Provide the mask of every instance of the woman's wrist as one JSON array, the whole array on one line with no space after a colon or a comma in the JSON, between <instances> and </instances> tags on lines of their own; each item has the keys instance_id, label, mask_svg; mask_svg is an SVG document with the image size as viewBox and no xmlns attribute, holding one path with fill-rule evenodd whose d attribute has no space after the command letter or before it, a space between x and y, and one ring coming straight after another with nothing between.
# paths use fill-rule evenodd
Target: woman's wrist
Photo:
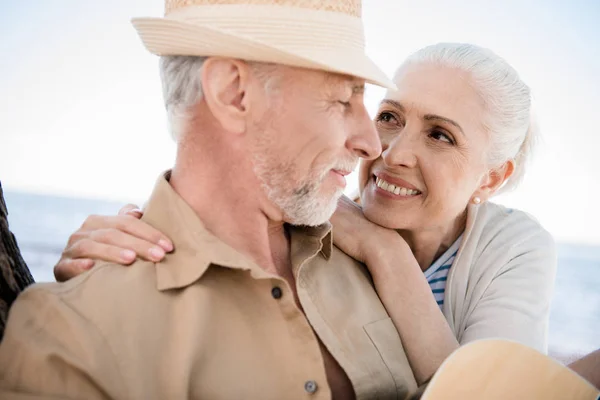
<instances>
[{"instance_id":1,"label":"woman's wrist","mask_svg":"<svg viewBox=\"0 0 600 400\"><path fill-rule=\"evenodd\" d=\"M416 264L416 269L421 272L408 244L398 235L394 233L396 236L386 241L371 245L368 251L365 251L365 263L369 268L373 276L378 278L385 279L392 278L396 280L400 277L404 276L407 269L414 269L412 264Z\"/></svg>"}]
</instances>

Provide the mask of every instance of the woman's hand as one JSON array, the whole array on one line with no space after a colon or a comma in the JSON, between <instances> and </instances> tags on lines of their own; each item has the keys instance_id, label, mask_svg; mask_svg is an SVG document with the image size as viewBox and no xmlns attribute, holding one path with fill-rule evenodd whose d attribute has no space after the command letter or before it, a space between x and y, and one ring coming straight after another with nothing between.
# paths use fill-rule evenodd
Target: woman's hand
<instances>
[{"instance_id":1,"label":"woman's hand","mask_svg":"<svg viewBox=\"0 0 600 400\"><path fill-rule=\"evenodd\" d=\"M157 262L163 259L166 252L173 251L173 245L169 239L159 231L140 220L142 212L137 206L129 204L123 207L116 216L103 216L93 215L88 217L79 229L71 235L58 263L54 268L54 274L57 281L65 281L74 277L93 267L96 260L106 261L126 265L133 263L137 257L147 260Z\"/></svg>"},{"instance_id":2,"label":"woman's hand","mask_svg":"<svg viewBox=\"0 0 600 400\"><path fill-rule=\"evenodd\" d=\"M366 265L372 275L375 288L381 300L399 333L418 384L422 384L433 375L445 358L458 347L458 343L444 317L432 293L429 285L407 242L395 231L375 224L367 220L360 206L343 196L338 203L338 207L331 220L334 226L333 241L341 250Z\"/></svg>"},{"instance_id":3,"label":"woman's hand","mask_svg":"<svg viewBox=\"0 0 600 400\"><path fill-rule=\"evenodd\" d=\"M405 247L411 257L410 249L402 237L395 231L376 224L366 219L360 206L345 196L342 196L338 202L338 206L330 221L334 227L333 238L335 245L347 254L359 261L367 265L378 265L381 259L389 256L389 249L401 250Z\"/></svg>"}]
</instances>

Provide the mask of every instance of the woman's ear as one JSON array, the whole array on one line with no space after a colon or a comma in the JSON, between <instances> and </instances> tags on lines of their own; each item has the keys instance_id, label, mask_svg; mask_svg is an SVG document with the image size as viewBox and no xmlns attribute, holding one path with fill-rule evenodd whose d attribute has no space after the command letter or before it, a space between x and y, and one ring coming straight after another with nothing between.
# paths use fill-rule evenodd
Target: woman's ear
<instances>
[{"instance_id":1,"label":"woman's ear","mask_svg":"<svg viewBox=\"0 0 600 400\"><path fill-rule=\"evenodd\" d=\"M478 204L486 201L497 191L501 188L504 184L513 174L515 169L515 165L513 160L509 160L500 166L489 170L487 174L482 178L481 186L477 189L473 195L472 200L473 203Z\"/></svg>"}]
</instances>

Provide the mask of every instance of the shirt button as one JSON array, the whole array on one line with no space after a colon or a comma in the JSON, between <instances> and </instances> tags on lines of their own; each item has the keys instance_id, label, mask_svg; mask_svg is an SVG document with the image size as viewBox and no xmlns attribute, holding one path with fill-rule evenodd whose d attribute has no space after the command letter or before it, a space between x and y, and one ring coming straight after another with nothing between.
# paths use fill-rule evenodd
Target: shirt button
<instances>
[{"instance_id":1,"label":"shirt button","mask_svg":"<svg viewBox=\"0 0 600 400\"><path fill-rule=\"evenodd\" d=\"M304 386L306 392L312 394L316 392L318 387L316 382L311 380L310 380L306 382Z\"/></svg>"},{"instance_id":2,"label":"shirt button","mask_svg":"<svg viewBox=\"0 0 600 400\"><path fill-rule=\"evenodd\" d=\"M271 291L272 297L275 299L280 299L282 296L282 292L281 288L276 286L277 287L273 287Z\"/></svg>"}]
</instances>

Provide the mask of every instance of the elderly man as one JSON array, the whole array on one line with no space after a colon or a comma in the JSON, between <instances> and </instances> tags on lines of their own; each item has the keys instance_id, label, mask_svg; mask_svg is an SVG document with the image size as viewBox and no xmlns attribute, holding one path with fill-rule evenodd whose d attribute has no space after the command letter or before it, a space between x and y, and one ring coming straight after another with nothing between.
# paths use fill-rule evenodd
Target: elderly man
<instances>
[{"instance_id":1,"label":"elderly man","mask_svg":"<svg viewBox=\"0 0 600 400\"><path fill-rule=\"evenodd\" d=\"M416 386L396 330L372 288L368 273L357 263L339 263L340 251L333 250L328 220L345 185L345 176L354 169L359 157L374 158L382 148L362 102L365 81L390 87L391 83L364 54L359 2L350 0L259 0L185 1L167 0L165 18L134 19L134 24L148 50L161 56L161 75L171 131L178 144L175 167L159 178L143 215L145 220L172 238L176 250L158 264L138 260L130 269L106 263L63 284L39 284L25 291L14 304L0 351L0 398L8 398L163 399L402 398Z\"/></svg>"}]
</instances>

